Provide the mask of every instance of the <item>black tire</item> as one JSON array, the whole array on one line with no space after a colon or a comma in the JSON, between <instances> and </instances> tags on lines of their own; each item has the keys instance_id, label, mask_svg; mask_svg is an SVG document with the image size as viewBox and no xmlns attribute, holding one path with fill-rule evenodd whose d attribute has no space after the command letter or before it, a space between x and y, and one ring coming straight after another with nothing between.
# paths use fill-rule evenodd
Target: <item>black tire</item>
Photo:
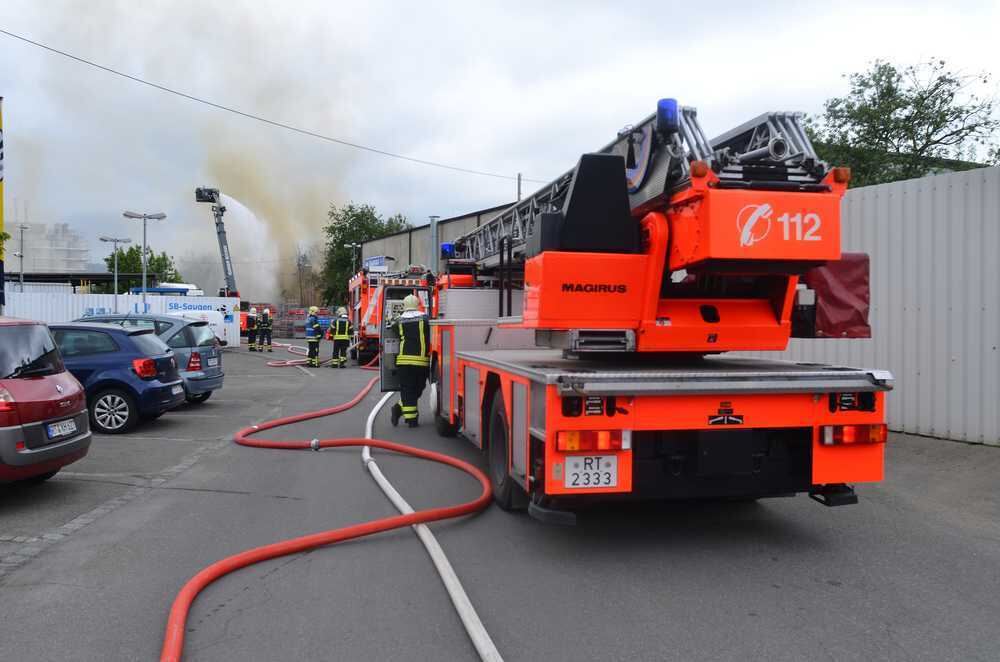
<instances>
[{"instance_id":1,"label":"black tire","mask_svg":"<svg viewBox=\"0 0 1000 662\"><path fill-rule=\"evenodd\" d=\"M510 428L507 421L501 392L497 391L492 400L489 418L487 445L488 472L493 490L494 501L503 510L510 511L514 509L513 494L514 482L509 474L507 465L509 432Z\"/></svg>"},{"instance_id":2,"label":"black tire","mask_svg":"<svg viewBox=\"0 0 1000 662\"><path fill-rule=\"evenodd\" d=\"M24 483L34 485L43 483L53 477L57 474L59 469L31 477L22 481Z\"/></svg>"},{"instance_id":3,"label":"black tire","mask_svg":"<svg viewBox=\"0 0 1000 662\"><path fill-rule=\"evenodd\" d=\"M95 395L90 404L90 417L92 428L103 434L121 434L129 431L135 427L139 418L137 406L134 397L124 390L112 388L102 391ZM102 423L103 419L107 424Z\"/></svg>"},{"instance_id":4,"label":"black tire","mask_svg":"<svg viewBox=\"0 0 1000 662\"><path fill-rule=\"evenodd\" d=\"M212 391L202 393L198 394L190 394L186 396L187 403L198 404L203 403L209 399L212 394Z\"/></svg>"}]
</instances>

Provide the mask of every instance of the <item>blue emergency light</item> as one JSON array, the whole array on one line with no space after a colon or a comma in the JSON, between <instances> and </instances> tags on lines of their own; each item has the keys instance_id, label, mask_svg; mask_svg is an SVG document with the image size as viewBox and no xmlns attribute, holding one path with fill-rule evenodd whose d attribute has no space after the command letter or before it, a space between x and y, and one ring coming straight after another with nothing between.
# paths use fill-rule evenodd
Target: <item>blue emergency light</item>
<instances>
[{"instance_id":1,"label":"blue emergency light","mask_svg":"<svg viewBox=\"0 0 1000 662\"><path fill-rule=\"evenodd\" d=\"M665 98L659 100L657 104L656 119L656 127L658 132L662 135L671 135L679 132L679 112L677 100L672 98Z\"/></svg>"},{"instance_id":2,"label":"blue emergency light","mask_svg":"<svg viewBox=\"0 0 1000 662\"><path fill-rule=\"evenodd\" d=\"M441 258L445 259L449 259L455 257L455 244L452 242L445 242L440 244L440 248Z\"/></svg>"}]
</instances>

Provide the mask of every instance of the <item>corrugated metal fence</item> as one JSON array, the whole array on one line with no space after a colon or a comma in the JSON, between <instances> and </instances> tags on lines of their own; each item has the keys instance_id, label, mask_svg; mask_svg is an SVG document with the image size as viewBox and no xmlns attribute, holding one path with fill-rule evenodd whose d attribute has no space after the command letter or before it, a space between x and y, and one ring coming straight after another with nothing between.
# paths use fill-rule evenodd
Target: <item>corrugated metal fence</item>
<instances>
[{"instance_id":1,"label":"corrugated metal fence","mask_svg":"<svg viewBox=\"0 0 1000 662\"><path fill-rule=\"evenodd\" d=\"M49 323L64 322L88 316L109 314L115 311L115 298L113 294L99 295L93 294L37 293L28 292L8 292L4 314L8 316L39 320ZM230 344L239 346L239 298L147 296L146 311L150 313L179 315L183 314L196 315L202 312L213 311L222 313L224 328L215 332ZM143 310L141 295L118 295L118 311L122 313L133 312L138 313Z\"/></svg>"},{"instance_id":2,"label":"corrugated metal fence","mask_svg":"<svg viewBox=\"0 0 1000 662\"><path fill-rule=\"evenodd\" d=\"M1000 445L1000 202L1000 168L988 168L848 190L842 205L843 251L868 252L872 260L872 340L792 340L785 358L891 370L896 379L896 388L887 398L890 428L911 433L972 442Z\"/></svg>"}]
</instances>

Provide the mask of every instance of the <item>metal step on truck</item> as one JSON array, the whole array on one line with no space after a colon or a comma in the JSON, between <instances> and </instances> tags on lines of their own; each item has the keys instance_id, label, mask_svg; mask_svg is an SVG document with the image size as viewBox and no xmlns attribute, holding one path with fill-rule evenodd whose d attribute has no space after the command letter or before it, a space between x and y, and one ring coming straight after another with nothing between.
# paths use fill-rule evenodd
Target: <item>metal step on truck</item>
<instances>
[{"instance_id":1,"label":"metal step on truck","mask_svg":"<svg viewBox=\"0 0 1000 662\"><path fill-rule=\"evenodd\" d=\"M430 397L439 433L463 436L486 453L496 501L504 509L525 509L542 520L572 522L577 508L596 499L750 499L806 493L829 507L858 502L853 485L884 478L885 398L893 379L886 371L735 357L728 353L786 349L789 338L867 336L867 259L840 254L840 203L850 172L819 161L795 113L767 113L709 142L693 111L665 98L650 117L621 131L616 139L596 153L584 154L575 168L488 223L442 247L446 268L433 284L396 293L419 291L434 313ZM392 389L392 361L383 361L383 389Z\"/></svg>"}]
</instances>

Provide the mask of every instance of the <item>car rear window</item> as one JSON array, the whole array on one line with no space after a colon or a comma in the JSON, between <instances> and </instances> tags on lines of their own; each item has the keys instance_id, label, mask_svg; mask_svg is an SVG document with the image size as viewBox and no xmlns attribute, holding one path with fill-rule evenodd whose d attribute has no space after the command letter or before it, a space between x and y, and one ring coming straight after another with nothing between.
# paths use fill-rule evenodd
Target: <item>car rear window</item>
<instances>
[{"instance_id":1,"label":"car rear window","mask_svg":"<svg viewBox=\"0 0 1000 662\"><path fill-rule=\"evenodd\" d=\"M190 332L195 346L201 347L214 346L216 343L216 337L210 326L206 323L197 323L187 326Z\"/></svg>"},{"instance_id":2,"label":"car rear window","mask_svg":"<svg viewBox=\"0 0 1000 662\"><path fill-rule=\"evenodd\" d=\"M118 346L108 333L98 331L82 329L57 329L54 333L55 339L63 356L69 358L80 356L85 356L103 353L110 353L118 351Z\"/></svg>"},{"instance_id":3,"label":"car rear window","mask_svg":"<svg viewBox=\"0 0 1000 662\"><path fill-rule=\"evenodd\" d=\"M165 354L170 351L167 345L158 337L152 333L133 334L131 338L141 352L148 356Z\"/></svg>"},{"instance_id":4,"label":"car rear window","mask_svg":"<svg viewBox=\"0 0 1000 662\"><path fill-rule=\"evenodd\" d=\"M46 326L35 324L0 327L0 378L10 378L25 377L59 373L65 370L55 342Z\"/></svg>"}]
</instances>

